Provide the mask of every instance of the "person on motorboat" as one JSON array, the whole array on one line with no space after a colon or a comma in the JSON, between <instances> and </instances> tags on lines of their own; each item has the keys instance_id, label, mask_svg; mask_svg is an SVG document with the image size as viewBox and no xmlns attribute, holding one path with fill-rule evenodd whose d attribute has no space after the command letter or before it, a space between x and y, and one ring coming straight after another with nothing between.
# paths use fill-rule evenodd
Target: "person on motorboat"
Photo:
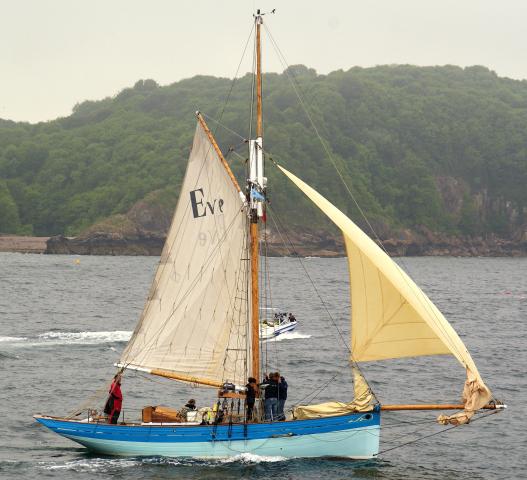
<instances>
[{"instance_id":1,"label":"person on motorboat","mask_svg":"<svg viewBox=\"0 0 527 480\"><path fill-rule=\"evenodd\" d=\"M276 325L280 325L285 322L285 321L287 317L287 313L283 312L279 312L274 314L274 324Z\"/></svg>"}]
</instances>

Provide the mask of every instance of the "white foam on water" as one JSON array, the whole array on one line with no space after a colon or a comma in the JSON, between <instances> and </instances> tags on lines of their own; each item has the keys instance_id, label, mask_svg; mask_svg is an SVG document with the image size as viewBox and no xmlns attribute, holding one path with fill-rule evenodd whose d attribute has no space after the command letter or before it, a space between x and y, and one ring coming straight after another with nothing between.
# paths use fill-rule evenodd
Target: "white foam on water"
<instances>
[{"instance_id":1,"label":"white foam on water","mask_svg":"<svg viewBox=\"0 0 527 480\"><path fill-rule=\"evenodd\" d=\"M38 341L56 344L95 344L102 343L125 342L131 338L132 332L130 331L96 331L92 332L87 331L83 332L48 332L38 335Z\"/></svg>"},{"instance_id":2,"label":"white foam on water","mask_svg":"<svg viewBox=\"0 0 527 480\"><path fill-rule=\"evenodd\" d=\"M294 332L286 332L275 337L268 339L267 342L273 342L271 341L277 342L286 340L290 340L305 339L311 338L311 335L308 335L292 331Z\"/></svg>"},{"instance_id":3,"label":"white foam on water","mask_svg":"<svg viewBox=\"0 0 527 480\"><path fill-rule=\"evenodd\" d=\"M128 468L135 468L146 464L150 465L154 464L175 466L186 465L209 466L213 467L219 464L239 463L246 464L272 463L286 461L287 458L279 456L262 456L250 453L242 453L229 458L217 459L209 458L200 460L188 458L184 459L166 457L144 458L140 459L136 458L132 459L116 458L96 458L72 460L64 463L56 464L58 463L40 462L39 467L45 470L58 471L62 470L83 473L109 473Z\"/></svg>"},{"instance_id":4,"label":"white foam on water","mask_svg":"<svg viewBox=\"0 0 527 480\"><path fill-rule=\"evenodd\" d=\"M82 459L69 461L63 464L51 464L43 463L39 466L46 470L67 470L77 472L107 472L116 469L135 467L139 466L141 462L137 460L123 459L112 459L95 458L91 459Z\"/></svg>"},{"instance_id":5,"label":"white foam on water","mask_svg":"<svg viewBox=\"0 0 527 480\"><path fill-rule=\"evenodd\" d=\"M27 337L16 337L4 336L0 336L0 342L22 342L27 340Z\"/></svg>"},{"instance_id":6,"label":"white foam on water","mask_svg":"<svg viewBox=\"0 0 527 480\"><path fill-rule=\"evenodd\" d=\"M238 455L228 458L220 460L220 463L231 463L235 462L244 463L266 463L281 462L287 460L287 457L275 456L261 456L256 454L248 453L243 453Z\"/></svg>"}]
</instances>

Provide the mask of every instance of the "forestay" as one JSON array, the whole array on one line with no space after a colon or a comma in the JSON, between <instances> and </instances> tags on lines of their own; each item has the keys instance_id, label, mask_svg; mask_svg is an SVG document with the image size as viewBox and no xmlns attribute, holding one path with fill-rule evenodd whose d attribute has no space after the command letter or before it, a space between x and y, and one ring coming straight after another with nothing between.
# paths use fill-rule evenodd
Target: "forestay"
<instances>
[{"instance_id":1,"label":"forestay","mask_svg":"<svg viewBox=\"0 0 527 480\"><path fill-rule=\"evenodd\" d=\"M346 246L349 265L352 311L352 356L354 361L368 361L392 358L439 354L453 354L466 369L467 377L464 392L465 409L471 411L481 408L492 396L484 383L467 349L455 331L437 308L424 293L396 263L350 219L317 192L291 173L279 166L282 171L342 230Z\"/></svg>"},{"instance_id":2,"label":"forestay","mask_svg":"<svg viewBox=\"0 0 527 480\"><path fill-rule=\"evenodd\" d=\"M246 383L250 361L249 332L247 320L250 314L247 293L250 289L248 272L247 233L247 218L243 201L201 126L198 124L179 200L150 292L140 320L120 360L120 364L129 368L158 369L175 373L183 379L187 378L204 383L225 382Z\"/></svg>"}]
</instances>

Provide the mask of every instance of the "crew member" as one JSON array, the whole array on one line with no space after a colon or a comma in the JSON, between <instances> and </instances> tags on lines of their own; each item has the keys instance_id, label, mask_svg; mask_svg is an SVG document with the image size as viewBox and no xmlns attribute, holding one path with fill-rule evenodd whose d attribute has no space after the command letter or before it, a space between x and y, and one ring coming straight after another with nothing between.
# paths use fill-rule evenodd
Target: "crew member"
<instances>
[{"instance_id":1,"label":"crew member","mask_svg":"<svg viewBox=\"0 0 527 480\"><path fill-rule=\"evenodd\" d=\"M272 421L277 419L278 391L278 385L277 378L275 373L271 373L270 375L266 377L260 386L265 389L264 392L264 399L265 419L268 421Z\"/></svg>"},{"instance_id":2,"label":"crew member","mask_svg":"<svg viewBox=\"0 0 527 480\"><path fill-rule=\"evenodd\" d=\"M247 391L246 392L246 399L247 417L247 421L252 420L255 401L257 393L257 381L254 377L249 377L246 386Z\"/></svg>"},{"instance_id":3,"label":"crew member","mask_svg":"<svg viewBox=\"0 0 527 480\"><path fill-rule=\"evenodd\" d=\"M105 412L109 409L108 418L108 422L112 424L117 424L117 421L120 415L120 410L121 412L123 398L120 386L121 386L122 377L119 373L115 375L109 390L109 397L105 408Z\"/></svg>"},{"instance_id":4,"label":"crew member","mask_svg":"<svg viewBox=\"0 0 527 480\"><path fill-rule=\"evenodd\" d=\"M187 420L187 412L196 410L196 403L194 399L190 399L185 405L179 412L179 414L184 422L185 421Z\"/></svg>"},{"instance_id":5,"label":"crew member","mask_svg":"<svg viewBox=\"0 0 527 480\"><path fill-rule=\"evenodd\" d=\"M278 420L285 420L284 408L287 397L288 384L284 377L277 372L276 374L278 383L278 397L277 414Z\"/></svg>"}]
</instances>

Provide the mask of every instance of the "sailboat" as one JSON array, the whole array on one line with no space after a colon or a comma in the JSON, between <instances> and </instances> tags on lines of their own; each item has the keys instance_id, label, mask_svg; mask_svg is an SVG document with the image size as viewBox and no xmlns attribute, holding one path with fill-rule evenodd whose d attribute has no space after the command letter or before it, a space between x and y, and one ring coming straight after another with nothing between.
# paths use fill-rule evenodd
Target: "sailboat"
<instances>
[{"instance_id":1,"label":"sailboat","mask_svg":"<svg viewBox=\"0 0 527 480\"><path fill-rule=\"evenodd\" d=\"M276 167L342 231L347 254L351 295L351 353L349 359L353 377L354 398L313 405L297 405L285 420L259 415L249 418L244 407L247 378L263 379L264 367L260 353L259 225L265 215L267 179L264 174L260 29L263 21L260 11L255 15L256 73L256 136L249 141L248 180L242 189L232 172L202 114L198 112L196 130L185 176L174 216L144 310L130 340L116 365L124 373L133 370L190 384L214 388L217 392L215 416L207 422L186 421L169 415L154 417L152 407L144 409L142 421L110 424L90 411L86 418L35 415L36 420L51 430L100 454L138 456L162 456L206 458L229 457L244 453L268 456L295 457L337 456L364 460L379 454L382 412L388 410L458 410L452 415L441 415L438 420L444 424L464 424L483 409L500 409L505 407L494 399L463 342L436 306L403 270L349 218L325 198L282 165ZM453 355L467 372L461 404L385 405L379 403L359 368L360 362L439 354Z\"/></svg>"}]
</instances>

